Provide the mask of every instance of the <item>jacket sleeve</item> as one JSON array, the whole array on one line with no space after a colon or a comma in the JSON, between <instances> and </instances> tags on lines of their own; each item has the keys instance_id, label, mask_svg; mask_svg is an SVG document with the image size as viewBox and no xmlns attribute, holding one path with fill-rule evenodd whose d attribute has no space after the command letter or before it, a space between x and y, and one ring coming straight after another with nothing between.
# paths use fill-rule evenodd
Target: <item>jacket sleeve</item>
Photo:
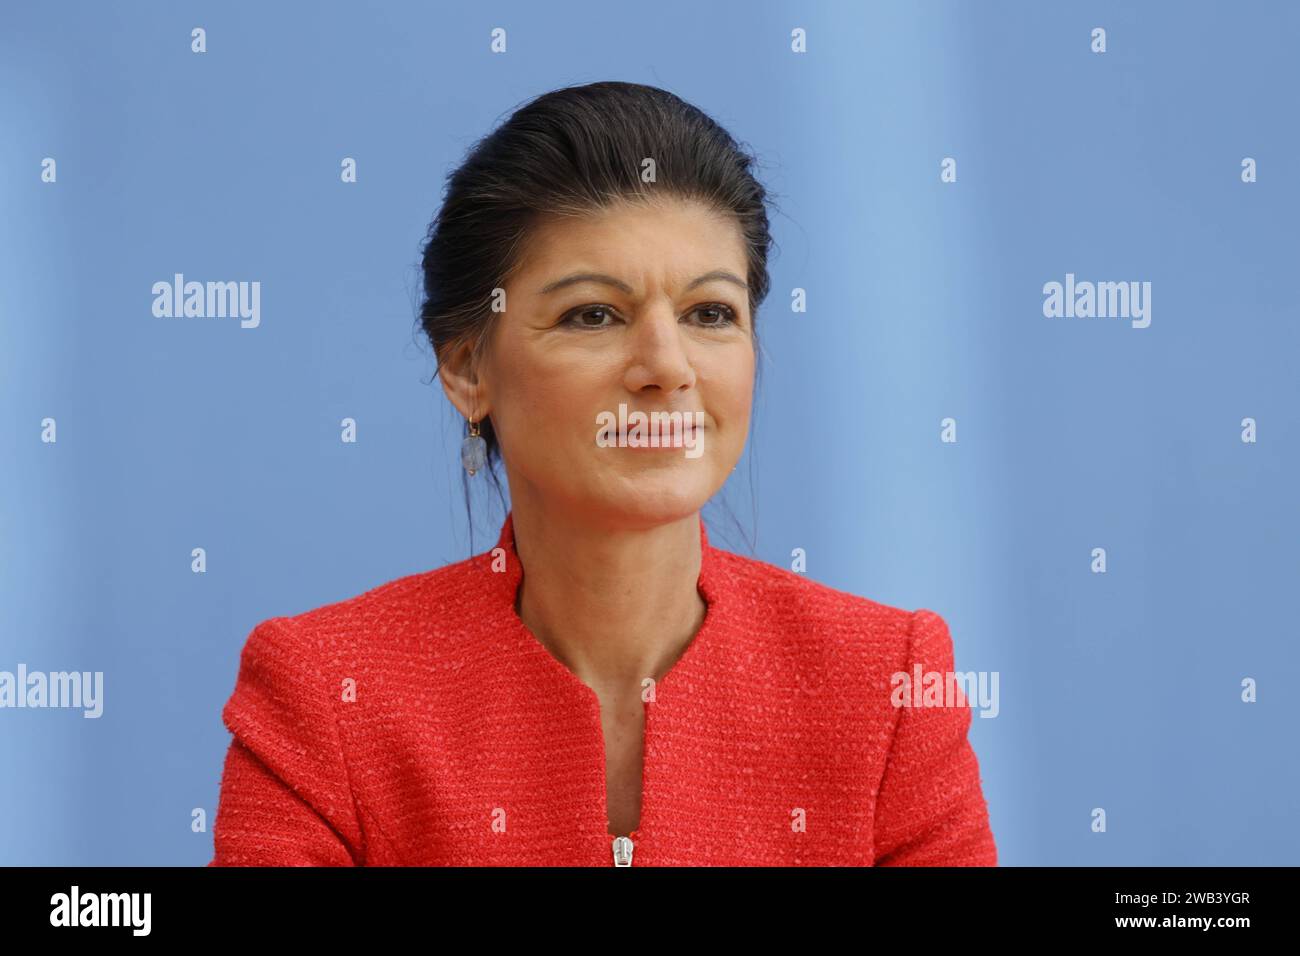
<instances>
[{"instance_id":1,"label":"jacket sleeve","mask_svg":"<svg viewBox=\"0 0 1300 956\"><path fill-rule=\"evenodd\" d=\"M982 788L977 758L967 736L972 717L964 695L958 690L958 706L901 707L877 799L875 826L875 864L881 866L996 866L997 856ZM945 677L954 670L953 643L943 617L922 608L911 615L907 669L911 677L918 662L923 673L938 672Z\"/></svg>"},{"instance_id":2,"label":"jacket sleeve","mask_svg":"<svg viewBox=\"0 0 1300 956\"><path fill-rule=\"evenodd\" d=\"M214 823L214 856L207 866L352 866L364 861L363 840L334 708L338 693L329 678L314 668L312 648L289 618L270 618L255 627L244 646L235 688L222 712L223 722L233 735L224 763L217 814Z\"/></svg>"}]
</instances>

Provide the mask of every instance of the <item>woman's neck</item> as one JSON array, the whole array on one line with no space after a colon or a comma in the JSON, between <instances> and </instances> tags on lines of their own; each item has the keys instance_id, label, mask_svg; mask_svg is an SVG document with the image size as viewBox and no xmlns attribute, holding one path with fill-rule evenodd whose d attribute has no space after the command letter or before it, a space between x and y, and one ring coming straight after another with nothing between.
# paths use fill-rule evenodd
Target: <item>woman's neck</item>
<instances>
[{"instance_id":1,"label":"woman's neck","mask_svg":"<svg viewBox=\"0 0 1300 956\"><path fill-rule=\"evenodd\" d=\"M517 609L522 622L557 659L598 694L640 691L644 677L658 679L668 672L699 630L708 607L696 588L702 559L698 513L643 529L616 528L516 502L511 506L516 549L524 571Z\"/></svg>"}]
</instances>

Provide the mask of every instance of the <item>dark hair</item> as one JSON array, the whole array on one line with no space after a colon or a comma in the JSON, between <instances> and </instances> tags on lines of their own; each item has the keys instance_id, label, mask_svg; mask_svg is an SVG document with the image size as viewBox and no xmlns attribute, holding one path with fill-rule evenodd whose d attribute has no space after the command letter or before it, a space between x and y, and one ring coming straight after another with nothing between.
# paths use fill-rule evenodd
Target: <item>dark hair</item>
<instances>
[{"instance_id":1,"label":"dark hair","mask_svg":"<svg viewBox=\"0 0 1300 956\"><path fill-rule=\"evenodd\" d=\"M636 83L605 81L553 90L524 103L508 120L473 146L462 163L448 176L443 205L431 223L422 250L423 293L418 319L440 365L451 349L469 345L477 362L500 313L492 310L493 290L503 286L516 267L532 226L545 216L580 216L621 201L670 196L698 200L734 218L741 229L747 249L751 328L770 286L767 262L771 240L764 188L750 171L756 160L707 114L666 90ZM500 452L489 415L479 425L487 447L486 469L505 504L496 467ZM655 182L642 182L642 162L649 157L655 161Z\"/></svg>"}]
</instances>

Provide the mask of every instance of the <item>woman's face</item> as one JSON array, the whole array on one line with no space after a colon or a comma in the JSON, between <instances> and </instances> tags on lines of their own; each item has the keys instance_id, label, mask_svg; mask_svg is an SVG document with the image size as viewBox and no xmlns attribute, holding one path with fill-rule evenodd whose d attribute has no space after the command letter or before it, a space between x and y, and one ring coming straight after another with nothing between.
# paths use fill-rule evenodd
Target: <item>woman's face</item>
<instances>
[{"instance_id":1,"label":"woman's face","mask_svg":"<svg viewBox=\"0 0 1300 956\"><path fill-rule=\"evenodd\" d=\"M746 250L739 225L695 202L673 200L646 206L623 204L588 217L547 220L532 233L518 268L505 285L505 305L480 370L480 413L491 415L515 501L524 496L541 505L613 527L648 527L695 513L720 488L740 458L749 428L755 361L746 282ZM637 412L681 412L682 427L666 426L658 449L633 447Z\"/></svg>"}]
</instances>

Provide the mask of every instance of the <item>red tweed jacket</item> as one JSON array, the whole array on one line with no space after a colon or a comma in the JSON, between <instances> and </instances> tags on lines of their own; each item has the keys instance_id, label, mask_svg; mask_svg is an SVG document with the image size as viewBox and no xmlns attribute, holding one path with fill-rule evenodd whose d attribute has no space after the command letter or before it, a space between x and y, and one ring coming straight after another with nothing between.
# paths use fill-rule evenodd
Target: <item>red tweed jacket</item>
<instances>
[{"instance_id":1,"label":"red tweed jacket","mask_svg":"<svg viewBox=\"0 0 1300 956\"><path fill-rule=\"evenodd\" d=\"M944 619L929 610L909 612L838 591L789 571L712 547L701 521L702 563L697 586L709 606L702 628L647 701L640 827L617 845L607 831L604 750L598 698L526 629L513 607L522 574L508 514L496 549L442 568L401 578L342 602L258 623L244 645L235 688L221 714L233 737L224 762L211 865L592 865L639 865L996 865L996 854L975 754L968 741L969 706L894 706L892 674L954 670L953 647Z\"/></svg>"}]
</instances>

